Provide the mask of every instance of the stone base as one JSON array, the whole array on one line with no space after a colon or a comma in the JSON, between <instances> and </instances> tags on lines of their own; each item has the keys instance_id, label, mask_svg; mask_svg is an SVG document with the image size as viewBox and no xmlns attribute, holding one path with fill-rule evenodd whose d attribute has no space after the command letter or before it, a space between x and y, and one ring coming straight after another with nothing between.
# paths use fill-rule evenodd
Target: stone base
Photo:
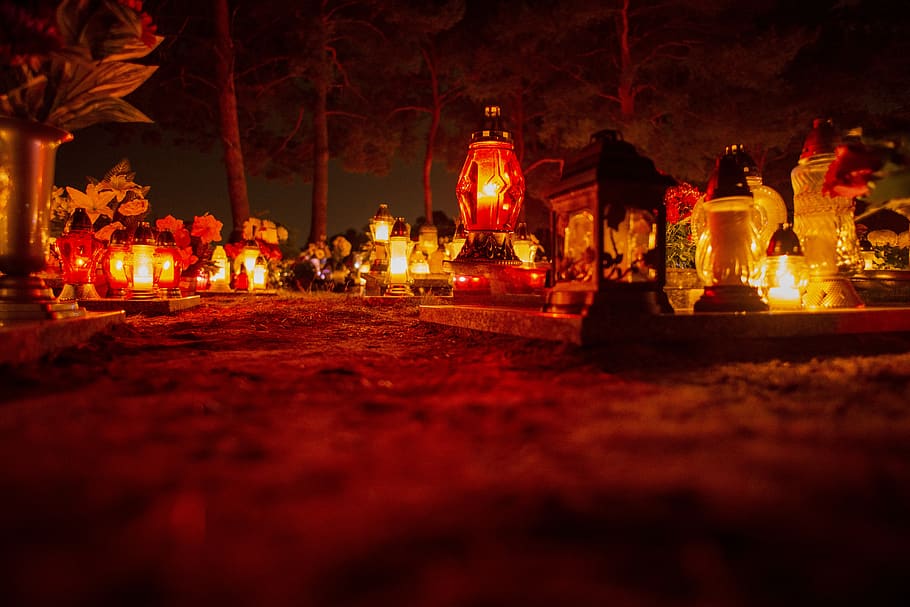
<instances>
[{"instance_id":1,"label":"stone base","mask_svg":"<svg viewBox=\"0 0 910 607\"><path fill-rule=\"evenodd\" d=\"M623 341L676 342L781 338L898 332L910 332L910 307L841 309L805 311L777 311L746 313L682 313L634 316L621 319L609 316L549 313L519 308L453 305L427 305L419 307L419 317L421 321L468 329L519 336L525 338L558 341L582 345Z\"/></svg>"},{"instance_id":2,"label":"stone base","mask_svg":"<svg viewBox=\"0 0 910 607\"><path fill-rule=\"evenodd\" d=\"M539 307L544 303L552 265L544 263L501 263L493 261L463 261L459 259L445 263L446 267L453 275L453 296L456 303Z\"/></svg>"},{"instance_id":3,"label":"stone base","mask_svg":"<svg viewBox=\"0 0 910 607\"><path fill-rule=\"evenodd\" d=\"M55 320L6 323L0 323L0 339L4 346L0 351L0 365L14 365L35 361L54 352L83 343L96 334L124 321L125 315L124 311L92 313L82 312L81 316Z\"/></svg>"},{"instance_id":4,"label":"stone base","mask_svg":"<svg viewBox=\"0 0 910 607\"><path fill-rule=\"evenodd\" d=\"M128 314L163 315L177 312L198 306L201 302L201 296L191 296L176 298L136 299L94 299L79 301L80 305L89 311L104 311L121 310Z\"/></svg>"}]
</instances>

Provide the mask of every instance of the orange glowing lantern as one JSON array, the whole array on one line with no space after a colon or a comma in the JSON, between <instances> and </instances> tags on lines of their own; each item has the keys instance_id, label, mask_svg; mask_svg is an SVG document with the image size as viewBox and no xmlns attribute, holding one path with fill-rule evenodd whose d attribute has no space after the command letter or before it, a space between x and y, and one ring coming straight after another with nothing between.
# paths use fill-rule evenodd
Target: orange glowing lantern
<instances>
[{"instance_id":1,"label":"orange glowing lantern","mask_svg":"<svg viewBox=\"0 0 910 607\"><path fill-rule=\"evenodd\" d=\"M370 261L370 271L378 273L385 273L388 269L388 247L390 234L395 222L395 219L390 212L387 204L380 204L376 214L371 218L369 223L373 244L373 248Z\"/></svg>"},{"instance_id":2,"label":"orange glowing lantern","mask_svg":"<svg viewBox=\"0 0 910 607\"><path fill-rule=\"evenodd\" d=\"M257 261L260 255L260 249L258 243L252 239L246 241L239 254L241 265L241 272L246 275L245 280L239 280L235 281L235 288L239 290L252 290L254 281L255 270Z\"/></svg>"},{"instance_id":3,"label":"orange glowing lantern","mask_svg":"<svg viewBox=\"0 0 910 607\"><path fill-rule=\"evenodd\" d=\"M157 283L162 268L156 250L156 240L153 232L148 222L139 222L134 234L130 252L126 259L125 269L128 282L128 294L131 299L152 299L156 298Z\"/></svg>"},{"instance_id":4,"label":"orange glowing lantern","mask_svg":"<svg viewBox=\"0 0 910 607\"><path fill-rule=\"evenodd\" d=\"M778 310L795 310L800 309L809 284L809 269L798 237L789 224L779 224L778 228L771 236L763 266L763 289L770 308Z\"/></svg>"},{"instance_id":5,"label":"orange glowing lantern","mask_svg":"<svg viewBox=\"0 0 910 607\"><path fill-rule=\"evenodd\" d=\"M268 263L265 257L261 255L257 257L252 276L251 290L263 290L267 288L268 270Z\"/></svg>"},{"instance_id":6,"label":"orange glowing lantern","mask_svg":"<svg viewBox=\"0 0 910 607\"><path fill-rule=\"evenodd\" d=\"M227 292L231 290L230 285L229 262L226 251L222 245L217 245L212 254L212 261L215 267L215 271L210 278L210 290L214 292Z\"/></svg>"},{"instance_id":7,"label":"orange glowing lantern","mask_svg":"<svg viewBox=\"0 0 910 607\"><path fill-rule=\"evenodd\" d=\"M93 280L95 267L96 253L99 249L100 243L94 237L92 223L85 209L80 207L74 210L66 226L63 234L57 239L56 244L59 251L62 265L62 276L65 286L60 296L61 300L88 299L95 299L100 297L94 287Z\"/></svg>"},{"instance_id":8,"label":"orange glowing lantern","mask_svg":"<svg viewBox=\"0 0 910 607\"><path fill-rule=\"evenodd\" d=\"M114 231L111 236L103 261L102 265L108 284L107 297L120 298L124 297L129 284L127 279L125 266L127 257L130 253L129 235L126 229L121 228Z\"/></svg>"},{"instance_id":9,"label":"orange glowing lantern","mask_svg":"<svg viewBox=\"0 0 910 607\"><path fill-rule=\"evenodd\" d=\"M385 294L398 296L411 295L408 270L410 241L410 228L403 217L398 217L390 233L389 244L388 285Z\"/></svg>"},{"instance_id":10,"label":"orange glowing lantern","mask_svg":"<svg viewBox=\"0 0 910 607\"><path fill-rule=\"evenodd\" d=\"M179 286L182 270L182 263L179 249L176 244L175 238L170 230L160 230L156 240L157 245L156 254L161 267L158 282L158 289L164 289L167 297L181 297Z\"/></svg>"},{"instance_id":11,"label":"orange glowing lantern","mask_svg":"<svg viewBox=\"0 0 910 607\"><path fill-rule=\"evenodd\" d=\"M494 260L499 261L515 261L516 257L509 236L516 226L525 193L524 177L514 149L511 132L504 128L499 105L484 107L484 120L481 130L474 132L467 156L456 185L456 194L467 235L467 239L458 256L458 261Z\"/></svg>"}]
</instances>

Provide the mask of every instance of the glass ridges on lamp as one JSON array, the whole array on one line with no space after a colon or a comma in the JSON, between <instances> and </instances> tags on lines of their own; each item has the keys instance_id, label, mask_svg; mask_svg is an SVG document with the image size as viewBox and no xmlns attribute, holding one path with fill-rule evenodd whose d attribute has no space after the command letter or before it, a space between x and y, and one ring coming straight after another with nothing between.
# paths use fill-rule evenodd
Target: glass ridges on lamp
<instances>
[{"instance_id":1,"label":"glass ridges on lamp","mask_svg":"<svg viewBox=\"0 0 910 607\"><path fill-rule=\"evenodd\" d=\"M756 288L749 283L758 273L757 266L764 252L760 247L754 200L743 169L729 149L717 159L716 166L702 203L706 219L705 228L699 236L696 251L696 266L704 285L704 293L694 305L694 312L747 312L768 310L768 306L762 300Z\"/></svg>"},{"instance_id":2,"label":"glass ridges on lamp","mask_svg":"<svg viewBox=\"0 0 910 607\"><path fill-rule=\"evenodd\" d=\"M861 306L862 302L848 278L862 268L863 263L853 218L854 200L843 196L828 196L821 191L828 168L835 158L835 148L839 139L839 133L830 119L816 119L806 138L798 164L791 170L791 179L794 192L794 230L800 239L809 270L810 280L804 304L809 308L836 308Z\"/></svg>"}]
</instances>

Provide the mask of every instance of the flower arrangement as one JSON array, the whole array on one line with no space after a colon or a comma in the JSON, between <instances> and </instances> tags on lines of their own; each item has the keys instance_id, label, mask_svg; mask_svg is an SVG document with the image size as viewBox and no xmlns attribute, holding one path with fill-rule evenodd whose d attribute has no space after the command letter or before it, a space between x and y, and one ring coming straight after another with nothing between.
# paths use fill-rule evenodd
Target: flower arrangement
<instances>
[{"instance_id":1,"label":"flower arrangement","mask_svg":"<svg viewBox=\"0 0 910 607\"><path fill-rule=\"evenodd\" d=\"M703 194L698 188L688 183L683 182L678 185L669 187L665 195L665 204L667 211L666 236L666 267L685 269L695 267L695 241L693 236L691 223L692 213L696 203Z\"/></svg>"},{"instance_id":2,"label":"flower arrangement","mask_svg":"<svg viewBox=\"0 0 910 607\"><path fill-rule=\"evenodd\" d=\"M137 184L128 159L123 159L108 171L101 181L88 176L88 183L84 191L73 187L54 188L52 195L53 223L58 233L75 208L83 207L96 228L95 238L107 242L115 229L125 228L131 231L148 213L151 207L147 198L150 187Z\"/></svg>"},{"instance_id":3,"label":"flower arrangement","mask_svg":"<svg viewBox=\"0 0 910 607\"><path fill-rule=\"evenodd\" d=\"M157 68L132 62L146 56L162 42L149 15L143 12L141 0L34 0L28 3L0 0L0 64L0 115L41 122L68 131L82 128L101 122L152 122L146 115L122 99L147 80Z\"/></svg>"},{"instance_id":4,"label":"flower arrangement","mask_svg":"<svg viewBox=\"0 0 910 607\"><path fill-rule=\"evenodd\" d=\"M855 197L859 205L855 220L860 220L881 210L888 209L910 218L910 142L907 135L901 133L888 135L865 134L858 130L849 136L845 142L837 146L835 158L828 170L823 187L823 192L832 195Z\"/></svg>"},{"instance_id":5,"label":"flower arrangement","mask_svg":"<svg viewBox=\"0 0 910 607\"><path fill-rule=\"evenodd\" d=\"M195 216L192 222L187 226L183 220L176 218L172 215L156 220L156 227L159 231L168 229L174 236L175 242L181 253L181 265L184 269L183 274L187 276L194 276L201 270L213 271L215 267L211 257L216 243L222 240L222 233L223 223L210 214L206 213L202 216Z\"/></svg>"},{"instance_id":6,"label":"flower arrangement","mask_svg":"<svg viewBox=\"0 0 910 607\"><path fill-rule=\"evenodd\" d=\"M310 243L307 248L302 250L292 265L291 270L293 277L290 281L293 287L303 291L320 290L337 290L342 291L348 287L352 281L352 273L354 261L351 242L345 236L339 235L332 239L331 245L325 242L317 243Z\"/></svg>"}]
</instances>

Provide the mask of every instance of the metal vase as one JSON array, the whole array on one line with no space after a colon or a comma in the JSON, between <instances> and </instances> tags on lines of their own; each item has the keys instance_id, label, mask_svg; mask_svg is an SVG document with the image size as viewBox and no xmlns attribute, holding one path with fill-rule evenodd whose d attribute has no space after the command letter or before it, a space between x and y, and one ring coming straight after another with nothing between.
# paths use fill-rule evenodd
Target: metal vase
<instances>
[{"instance_id":1,"label":"metal vase","mask_svg":"<svg viewBox=\"0 0 910 607\"><path fill-rule=\"evenodd\" d=\"M40 123L10 118L0 117L0 274L0 321L62 318L84 314L75 302L65 303L57 302L42 278L34 274L45 268L56 152L59 145L72 139L71 133Z\"/></svg>"}]
</instances>

